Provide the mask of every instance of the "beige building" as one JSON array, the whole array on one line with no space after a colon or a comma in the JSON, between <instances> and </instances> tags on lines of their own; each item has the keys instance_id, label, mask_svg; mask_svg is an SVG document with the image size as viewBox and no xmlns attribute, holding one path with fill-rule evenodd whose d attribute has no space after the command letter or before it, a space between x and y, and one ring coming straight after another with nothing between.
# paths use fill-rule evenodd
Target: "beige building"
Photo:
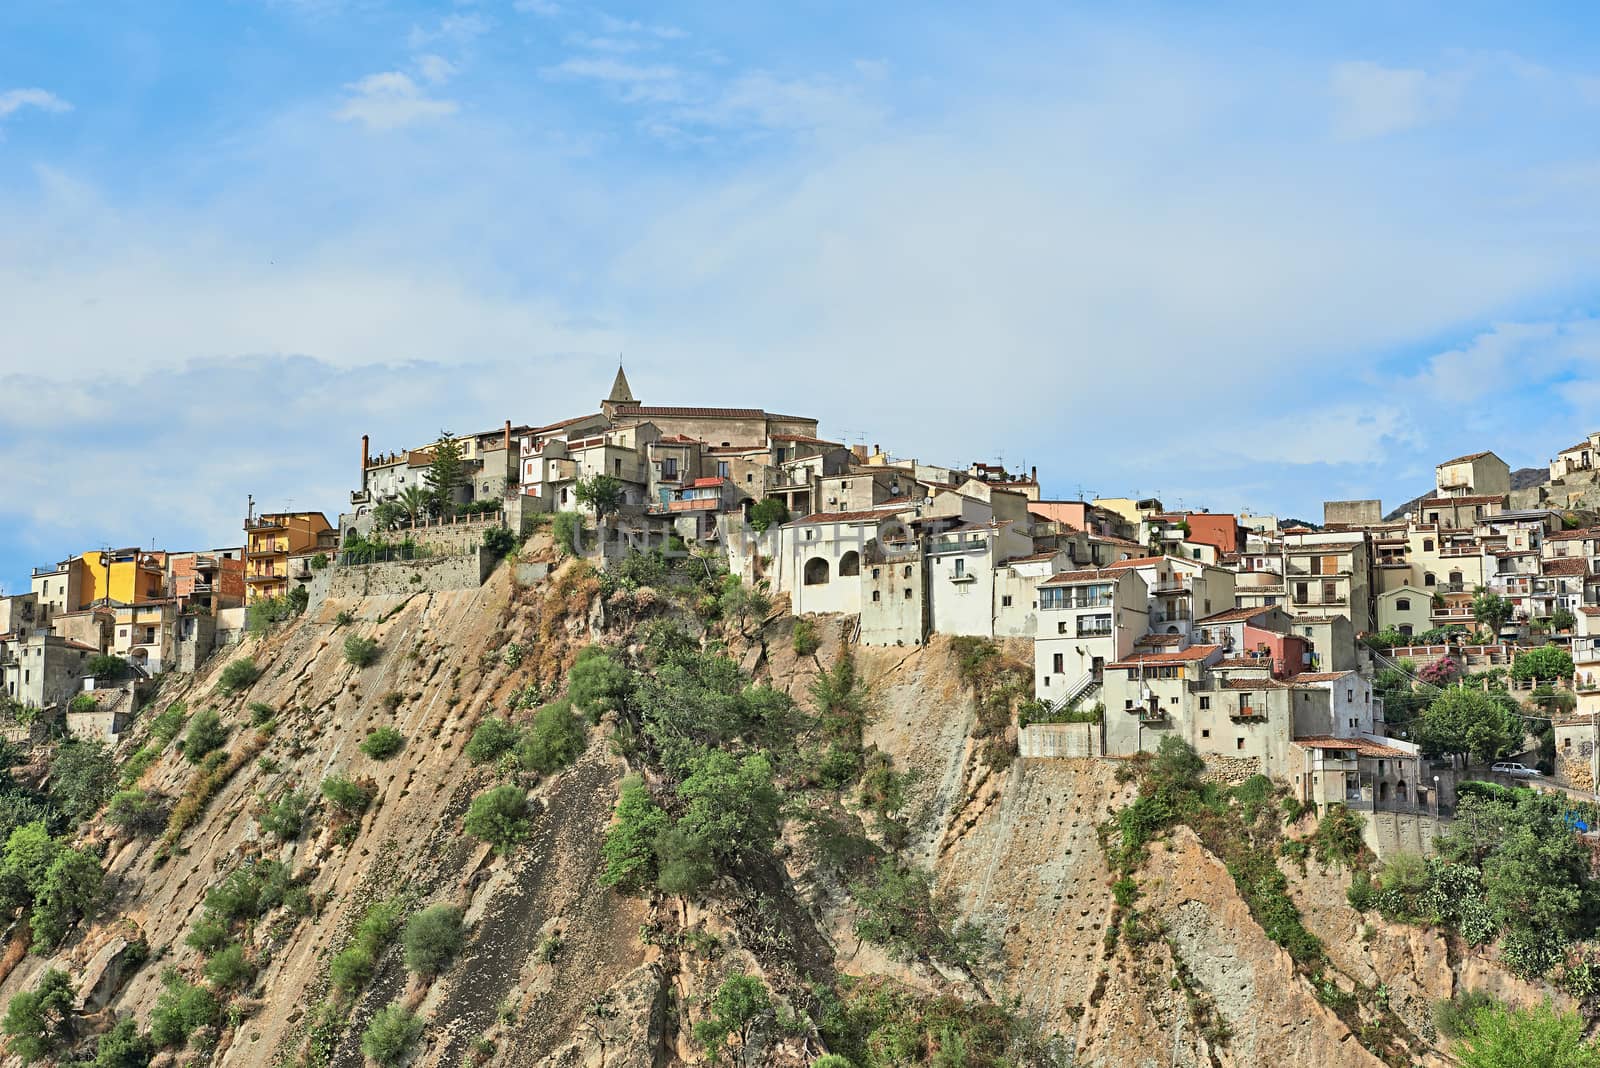
<instances>
[{"instance_id":1,"label":"beige building","mask_svg":"<svg viewBox=\"0 0 1600 1068\"><path fill-rule=\"evenodd\" d=\"M1294 616L1301 617L1345 616L1357 633L1370 633L1374 625L1369 547L1365 536L1345 534L1312 534L1286 534L1284 541L1284 579L1286 594L1285 608Z\"/></svg>"},{"instance_id":2,"label":"beige building","mask_svg":"<svg viewBox=\"0 0 1600 1068\"><path fill-rule=\"evenodd\" d=\"M1480 496L1505 498L1511 491L1509 466L1490 450L1453 458L1436 466L1436 487L1438 497L1471 497Z\"/></svg>"},{"instance_id":3,"label":"beige building","mask_svg":"<svg viewBox=\"0 0 1600 1068\"><path fill-rule=\"evenodd\" d=\"M1135 568L1095 568L1059 573L1039 583L1039 609L1035 643L1035 696L1052 704L1080 701L1100 684L1106 665L1133 655L1136 641L1149 630L1150 596L1145 578Z\"/></svg>"},{"instance_id":4,"label":"beige building","mask_svg":"<svg viewBox=\"0 0 1600 1068\"><path fill-rule=\"evenodd\" d=\"M1403 585L1379 594L1377 598L1377 631L1395 630L1408 637L1424 633L1432 628L1430 617L1432 606L1432 598L1429 592L1418 586Z\"/></svg>"}]
</instances>

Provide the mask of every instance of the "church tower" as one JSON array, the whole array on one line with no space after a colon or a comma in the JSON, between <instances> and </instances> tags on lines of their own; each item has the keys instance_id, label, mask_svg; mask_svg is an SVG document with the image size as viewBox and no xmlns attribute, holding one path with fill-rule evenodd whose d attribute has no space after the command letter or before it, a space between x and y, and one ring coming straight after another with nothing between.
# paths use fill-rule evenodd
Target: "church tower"
<instances>
[{"instance_id":1,"label":"church tower","mask_svg":"<svg viewBox=\"0 0 1600 1068\"><path fill-rule=\"evenodd\" d=\"M601 411L610 419L615 419L618 407L635 406L638 402L632 392L623 368L620 363L609 395L601 404Z\"/></svg>"}]
</instances>

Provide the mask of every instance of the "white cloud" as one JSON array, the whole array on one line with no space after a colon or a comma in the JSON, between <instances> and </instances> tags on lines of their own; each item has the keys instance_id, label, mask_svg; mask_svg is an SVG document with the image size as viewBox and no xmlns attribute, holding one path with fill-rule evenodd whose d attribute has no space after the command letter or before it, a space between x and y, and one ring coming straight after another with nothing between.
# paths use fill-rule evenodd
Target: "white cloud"
<instances>
[{"instance_id":1,"label":"white cloud","mask_svg":"<svg viewBox=\"0 0 1600 1068\"><path fill-rule=\"evenodd\" d=\"M1408 389L1438 405L1462 408L1513 387L1525 387L1600 366L1600 320L1586 317L1562 320L1497 323L1462 345L1428 357L1421 372L1407 380Z\"/></svg>"},{"instance_id":2,"label":"white cloud","mask_svg":"<svg viewBox=\"0 0 1600 1068\"><path fill-rule=\"evenodd\" d=\"M882 117L882 109L868 103L852 85L826 78L782 79L764 71L752 71L739 76L721 88L706 103L681 110L677 115L678 121L719 126L754 126L766 129L806 130L821 127L857 126Z\"/></svg>"},{"instance_id":3,"label":"white cloud","mask_svg":"<svg viewBox=\"0 0 1600 1068\"><path fill-rule=\"evenodd\" d=\"M1334 125L1339 136L1352 139L1379 137L1421 126L1448 116L1454 111L1462 86L1460 77L1435 75L1420 69L1394 68L1367 61L1337 63L1332 71L1331 86L1335 106Z\"/></svg>"},{"instance_id":4,"label":"white cloud","mask_svg":"<svg viewBox=\"0 0 1600 1068\"><path fill-rule=\"evenodd\" d=\"M33 108L52 113L60 113L72 110L72 105L55 94L46 90L37 88L21 88L0 92L0 120L24 108Z\"/></svg>"},{"instance_id":5,"label":"white cloud","mask_svg":"<svg viewBox=\"0 0 1600 1068\"><path fill-rule=\"evenodd\" d=\"M441 42L458 46L464 46L487 33L493 27L493 21L487 17L476 13L450 14L440 19L432 29L414 26L408 36L409 48L419 50Z\"/></svg>"},{"instance_id":6,"label":"white cloud","mask_svg":"<svg viewBox=\"0 0 1600 1068\"><path fill-rule=\"evenodd\" d=\"M391 71L370 75L345 87L351 94L336 112L336 117L346 121L357 121L374 130L391 130L424 120L441 118L454 114L459 108L455 101L429 97L406 73Z\"/></svg>"},{"instance_id":7,"label":"white cloud","mask_svg":"<svg viewBox=\"0 0 1600 1068\"><path fill-rule=\"evenodd\" d=\"M638 20L621 19L601 12L597 22L605 33L614 34L642 34L665 40L680 40L688 37L687 32L675 26L645 23Z\"/></svg>"},{"instance_id":8,"label":"white cloud","mask_svg":"<svg viewBox=\"0 0 1600 1068\"><path fill-rule=\"evenodd\" d=\"M417 57L416 62L420 74L427 81L434 84L441 84L449 80L457 71L457 67L447 59L435 54L425 54Z\"/></svg>"},{"instance_id":9,"label":"white cloud","mask_svg":"<svg viewBox=\"0 0 1600 1068\"><path fill-rule=\"evenodd\" d=\"M563 10L562 6L549 0L515 0L513 7L518 12L534 14L544 17L555 17L560 15Z\"/></svg>"}]
</instances>

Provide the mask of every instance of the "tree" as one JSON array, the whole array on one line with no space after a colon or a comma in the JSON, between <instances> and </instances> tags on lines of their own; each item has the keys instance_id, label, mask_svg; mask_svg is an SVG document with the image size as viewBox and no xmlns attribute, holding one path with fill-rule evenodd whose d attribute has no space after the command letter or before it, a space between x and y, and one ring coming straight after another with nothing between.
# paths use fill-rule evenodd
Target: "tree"
<instances>
[{"instance_id":1,"label":"tree","mask_svg":"<svg viewBox=\"0 0 1600 1068\"><path fill-rule=\"evenodd\" d=\"M75 996L69 977L62 971L53 968L46 970L33 990L20 992L11 999L0 1027L11 1039L8 1049L26 1064L55 1055L64 1050L74 1036L75 1026L73 1007Z\"/></svg>"},{"instance_id":2,"label":"tree","mask_svg":"<svg viewBox=\"0 0 1600 1068\"><path fill-rule=\"evenodd\" d=\"M344 776L335 775L326 777L322 782L321 791L324 797L338 812L347 817L356 817L362 814L371 802L373 794L369 788Z\"/></svg>"},{"instance_id":3,"label":"tree","mask_svg":"<svg viewBox=\"0 0 1600 1068\"><path fill-rule=\"evenodd\" d=\"M374 507L372 513L373 527L374 531L388 531L396 529L407 516L407 508L397 500L387 500L381 502Z\"/></svg>"},{"instance_id":4,"label":"tree","mask_svg":"<svg viewBox=\"0 0 1600 1068\"><path fill-rule=\"evenodd\" d=\"M231 694L248 687L256 681L260 673L253 660L249 658L239 658L229 663L220 676L218 687L224 694Z\"/></svg>"},{"instance_id":5,"label":"tree","mask_svg":"<svg viewBox=\"0 0 1600 1068\"><path fill-rule=\"evenodd\" d=\"M1600 1068L1600 1048L1584 1040L1585 1023L1578 1014L1560 1012L1548 1003L1526 1009L1517 1009L1495 1002L1475 1010L1466 1025L1466 1032L1450 1052L1464 1068L1518 1068L1535 1065L1545 1068Z\"/></svg>"},{"instance_id":6,"label":"tree","mask_svg":"<svg viewBox=\"0 0 1600 1068\"><path fill-rule=\"evenodd\" d=\"M678 827L705 844L718 859L730 863L749 855L768 851L777 837L780 797L773 784L770 764L764 755L751 754L736 763L733 757L720 749L704 752L693 764L692 773L678 786L678 794L686 806Z\"/></svg>"},{"instance_id":7,"label":"tree","mask_svg":"<svg viewBox=\"0 0 1600 1068\"><path fill-rule=\"evenodd\" d=\"M234 944L219 951L205 965L205 974L214 989L224 991L244 988L254 977L255 967L246 957L242 946Z\"/></svg>"},{"instance_id":8,"label":"tree","mask_svg":"<svg viewBox=\"0 0 1600 1068\"><path fill-rule=\"evenodd\" d=\"M183 1045L194 1032L215 1023L220 1015L220 1006L215 996L204 987L190 984L173 968L163 976L164 987L150 1015L150 1038L157 1046L166 1047Z\"/></svg>"},{"instance_id":9,"label":"tree","mask_svg":"<svg viewBox=\"0 0 1600 1068\"><path fill-rule=\"evenodd\" d=\"M448 430L442 430L433 448L433 458L425 477L432 509L436 515L454 508L455 491L464 481L464 464L460 447Z\"/></svg>"},{"instance_id":10,"label":"tree","mask_svg":"<svg viewBox=\"0 0 1600 1068\"><path fill-rule=\"evenodd\" d=\"M108 823L131 835L146 835L153 834L164 826L167 816L167 808L160 798L140 789L130 789L117 792L110 798L105 817Z\"/></svg>"},{"instance_id":11,"label":"tree","mask_svg":"<svg viewBox=\"0 0 1600 1068\"><path fill-rule=\"evenodd\" d=\"M774 1019L773 1004L765 984L757 978L735 970L722 982L706 1007L706 1016L694 1024L693 1033L697 1042L709 1051L714 1059L726 1046L730 1038L738 1037L738 1063L750 1063L753 1053L751 1047L760 1030Z\"/></svg>"},{"instance_id":12,"label":"tree","mask_svg":"<svg viewBox=\"0 0 1600 1068\"><path fill-rule=\"evenodd\" d=\"M1555 611L1550 618L1550 626L1557 631L1572 630L1576 625L1576 617L1571 611L1565 608L1560 608Z\"/></svg>"},{"instance_id":13,"label":"tree","mask_svg":"<svg viewBox=\"0 0 1600 1068\"><path fill-rule=\"evenodd\" d=\"M750 526L758 533L765 533L771 526L785 524L790 518L789 509L782 499L768 497L753 506L749 514Z\"/></svg>"},{"instance_id":14,"label":"tree","mask_svg":"<svg viewBox=\"0 0 1600 1068\"><path fill-rule=\"evenodd\" d=\"M529 809L526 793L516 786L506 785L488 790L474 798L465 817L464 826L468 833L492 845L497 852L503 855L512 852L530 834Z\"/></svg>"},{"instance_id":15,"label":"tree","mask_svg":"<svg viewBox=\"0 0 1600 1068\"><path fill-rule=\"evenodd\" d=\"M81 822L94 814L109 796L117 779L118 771L106 745L102 741L66 740L59 746L50 766L51 798L73 822Z\"/></svg>"},{"instance_id":16,"label":"tree","mask_svg":"<svg viewBox=\"0 0 1600 1068\"><path fill-rule=\"evenodd\" d=\"M574 490L576 499L580 504L588 506L594 513L598 524L603 524L606 515L615 513L623 502L625 493L625 487L621 480L609 475L597 474L587 479L580 479L576 484Z\"/></svg>"},{"instance_id":17,"label":"tree","mask_svg":"<svg viewBox=\"0 0 1600 1068\"><path fill-rule=\"evenodd\" d=\"M723 585L718 597L718 607L724 618L736 621L743 635L749 619L762 620L771 612L772 604L770 597L760 589L745 585L736 575L727 575L723 581Z\"/></svg>"},{"instance_id":18,"label":"tree","mask_svg":"<svg viewBox=\"0 0 1600 1068\"><path fill-rule=\"evenodd\" d=\"M430 511L430 494L420 486L413 485L405 488L396 500L396 502L407 521L413 526Z\"/></svg>"},{"instance_id":19,"label":"tree","mask_svg":"<svg viewBox=\"0 0 1600 1068\"><path fill-rule=\"evenodd\" d=\"M382 1068L393 1068L401 1063L410 1047L419 1039L424 1029L424 1022L399 1004L391 1004L375 1014L361 1038L361 1050Z\"/></svg>"},{"instance_id":20,"label":"tree","mask_svg":"<svg viewBox=\"0 0 1600 1068\"><path fill-rule=\"evenodd\" d=\"M1512 676L1519 680L1555 681L1561 679L1570 679L1574 672L1574 664L1569 651L1554 645L1546 645L1523 652L1517 656L1512 665Z\"/></svg>"},{"instance_id":21,"label":"tree","mask_svg":"<svg viewBox=\"0 0 1600 1068\"><path fill-rule=\"evenodd\" d=\"M515 746L520 738L519 729L499 717L490 717L479 723L464 749L464 753L472 764L479 765L496 760Z\"/></svg>"},{"instance_id":22,"label":"tree","mask_svg":"<svg viewBox=\"0 0 1600 1068\"><path fill-rule=\"evenodd\" d=\"M42 880L36 887L29 919L35 942L42 948L53 948L63 940L74 923L92 913L104 898L104 875L98 859L86 851L70 848L61 848L54 857Z\"/></svg>"},{"instance_id":23,"label":"tree","mask_svg":"<svg viewBox=\"0 0 1600 1068\"><path fill-rule=\"evenodd\" d=\"M625 891L639 891L655 881L657 873L656 840L671 822L666 813L652 798L642 778L631 774L622 782L615 812L615 821L607 831L602 847L604 868L599 877L599 883Z\"/></svg>"},{"instance_id":24,"label":"tree","mask_svg":"<svg viewBox=\"0 0 1600 1068\"><path fill-rule=\"evenodd\" d=\"M417 913L406 925L404 936L405 958L406 967L414 973L432 976L443 972L461 948L464 942L463 913L461 909L441 903Z\"/></svg>"},{"instance_id":25,"label":"tree","mask_svg":"<svg viewBox=\"0 0 1600 1068\"><path fill-rule=\"evenodd\" d=\"M1502 627L1514 615L1514 606L1510 600L1491 591L1485 587L1480 586L1475 589L1472 605L1473 616L1475 621L1497 635Z\"/></svg>"},{"instance_id":26,"label":"tree","mask_svg":"<svg viewBox=\"0 0 1600 1068\"><path fill-rule=\"evenodd\" d=\"M1523 740L1524 732L1521 720L1514 708L1484 692L1464 687L1455 687L1444 691L1431 703L1420 719L1416 735L1425 752L1431 755L1463 754L1480 763L1493 762L1516 750Z\"/></svg>"},{"instance_id":27,"label":"tree","mask_svg":"<svg viewBox=\"0 0 1600 1068\"><path fill-rule=\"evenodd\" d=\"M100 682L114 682L126 679L131 672L127 661L117 656L109 654L99 654L89 658L85 665L85 671Z\"/></svg>"}]
</instances>

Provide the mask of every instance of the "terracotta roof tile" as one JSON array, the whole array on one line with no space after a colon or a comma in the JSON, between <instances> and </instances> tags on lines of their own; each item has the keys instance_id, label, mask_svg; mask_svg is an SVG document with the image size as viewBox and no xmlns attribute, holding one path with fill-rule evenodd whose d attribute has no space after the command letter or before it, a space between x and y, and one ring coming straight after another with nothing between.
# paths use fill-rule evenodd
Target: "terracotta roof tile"
<instances>
[{"instance_id":1,"label":"terracotta roof tile","mask_svg":"<svg viewBox=\"0 0 1600 1068\"><path fill-rule=\"evenodd\" d=\"M1202 661L1219 651L1221 647L1216 645L1195 645L1181 650L1149 654L1145 654L1137 658L1116 662L1105 666L1112 668L1121 668L1138 667L1142 664L1146 666L1168 663L1191 662Z\"/></svg>"},{"instance_id":2,"label":"terracotta roof tile","mask_svg":"<svg viewBox=\"0 0 1600 1068\"><path fill-rule=\"evenodd\" d=\"M1247 620L1274 610L1278 606L1261 606L1259 607L1243 607L1216 613L1198 620L1199 624L1233 622Z\"/></svg>"},{"instance_id":3,"label":"terracotta roof tile","mask_svg":"<svg viewBox=\"0 0 1600 1068\"><path fill-rule=\"evenodd\" d=\"M1307 736L1292 738L1292 744L1309 749L1337 749L1354 750L1362 756L1410 759L1414 759L1416 755L1406 751L1362 738L1339 738L1328 736Z\"/></svg>"},{"instance_id":4,"label":"terracotta roof tile","mask_svg":"<svg viewBox=\"0 0 1600 1068\"><path fill-rule=\"evenodd\" d=\"M1489 451L1481 451L1474 453L1465 455L1441 462L1435 466L1440 467L1452 465L1458 463L1473 461L1493 454Z\"/></svg>"},{"instance_id":5,"label":"terracotta roof tile","mask_svg":"<svg viewBox=\"0 0 1600 1068\"><path fill-rule=\"evenodd\" d=\"M1541 563L1542 573L1547 576L1582 576L1588 573L1587 561L1580 557L1543 559Z\"/></svg>"},{"instance_id":6,"label":"terracotta roof tile","mask_svg":"<svg viewBox=\"0 0 1600 1068\"><path fill-rule=\"evenodd\" d=\"M1315 683L1335 681L1354 673L1351 671L1318 672L1303 672L1289 678L1289 682L1293 684L1306 683Z\"/></svg>"}]
</instances>

